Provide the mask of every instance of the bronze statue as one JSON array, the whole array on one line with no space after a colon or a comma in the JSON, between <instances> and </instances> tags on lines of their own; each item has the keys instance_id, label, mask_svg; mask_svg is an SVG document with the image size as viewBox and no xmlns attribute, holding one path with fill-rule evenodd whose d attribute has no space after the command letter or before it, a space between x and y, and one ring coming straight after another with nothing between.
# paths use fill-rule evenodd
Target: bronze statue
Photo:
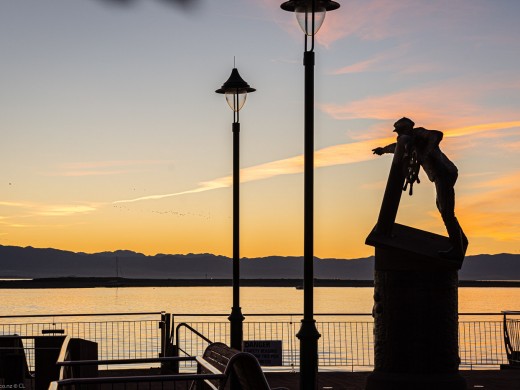
<instances>
[{"instance_id":1,"label":"bronze statue","mask_svg":"<svg viewBox=\"0 0 520 390\"><path fill-rule=\"evenodd\" d=\"M468 245L468 241L455 216L455 197L454 186L458 176L457 168L440 149L439 145L443 137L443 132L435 130L428 130L422 127L414 128L415 123L411 119L404 117L394 123L394 131L399 137L403 135L409 137L410 141L407 146L405 157L407 161L406 185L410 183L410 194L412 194L412 186L415 181L419 182L418 175L421 166L431 181L435 183L436 191L436 204L447 230L452 247L445 251L439 251L439 255L444 258L458 260L463 260ZM374 154L381 155L385 153L395 153L396 143L383 147L378 147L372 150Z\"/></svg>"}]
</instances>

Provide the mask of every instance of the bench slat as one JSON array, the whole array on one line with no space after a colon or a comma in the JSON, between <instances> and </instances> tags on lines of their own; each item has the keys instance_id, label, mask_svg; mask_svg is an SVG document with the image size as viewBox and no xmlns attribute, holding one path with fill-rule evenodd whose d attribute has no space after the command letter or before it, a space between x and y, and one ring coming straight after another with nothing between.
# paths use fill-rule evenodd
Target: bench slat
<instances>
[{"instance_id":1,"label":"bench slat","mask_svg":"<svg viewBox=\"0 0 520 390\"><path fill-rule=\"evenodd\" d=\"M208 371L213 374L223 374L223 372L218 369L203 358L201 357L196 357L196 359L195 359L199 365L207 371Z\"/></svg>"}]
</instances>

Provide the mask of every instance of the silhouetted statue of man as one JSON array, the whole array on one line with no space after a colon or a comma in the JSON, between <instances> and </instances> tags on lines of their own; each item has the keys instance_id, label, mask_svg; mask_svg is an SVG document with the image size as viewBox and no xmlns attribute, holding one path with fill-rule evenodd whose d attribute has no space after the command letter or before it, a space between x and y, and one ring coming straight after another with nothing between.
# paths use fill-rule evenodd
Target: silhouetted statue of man
<instances>
[{"instance_id":1,"label":"silhouetted statue of man","mask_svg":"<svg viewBox=\"0 0 520 390\"><path fill-rule=\"evenodd\" d=\"M407 155L413 155L419 165L416 168L410 182L413 186L413 181L417 180L419 166L421 166L427 174L430 181L434 182L436 189L436 204L447 230L452 247L445 251L438 251L441 257L449 259L462 260L464 257L468 241L455 216L455 197L454 186L458 176L457 168L440 149L439 145L443 137L443 132L435 130L428 130L422 127L414 128L415 123L411 119L404 117L394 123L394 131L399 136L404 135L410 137L410 141L407 146ZM379 155L386 153L395 153L396 143L373 149L373 153Z\"/></svg>"}]
</instances>

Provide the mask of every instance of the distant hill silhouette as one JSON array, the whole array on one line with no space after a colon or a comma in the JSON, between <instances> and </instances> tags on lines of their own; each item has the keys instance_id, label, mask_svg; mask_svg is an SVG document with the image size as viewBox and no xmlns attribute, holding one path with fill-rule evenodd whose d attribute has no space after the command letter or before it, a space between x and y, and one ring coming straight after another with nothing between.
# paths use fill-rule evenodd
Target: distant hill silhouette
<instances>
[{"instance_id":1,"label":"distant hill silhouette","mask_svg":"<svg viewBox=\"0 0 520 390\"><path fill-rule=\"evenodd\" d=\"M161 254L150 256L126 250L90 254L50 249L41 249L30 247L0 246L0 278L40 278L73 276L78 277L110 277L164 279L230 279L232 274L232 261L228 257L209 254L198 254L176 255ZM461 280L520 280L520 255L507 254L467 256L459 276ZM303 279L303 261L301 257L291 257L271 256L262 258L242 258L241 263L241 277L245 279ZM373 257L357 259L315 259L315 277L319 279L373 280Z\"/></svg>"}]
</instances>

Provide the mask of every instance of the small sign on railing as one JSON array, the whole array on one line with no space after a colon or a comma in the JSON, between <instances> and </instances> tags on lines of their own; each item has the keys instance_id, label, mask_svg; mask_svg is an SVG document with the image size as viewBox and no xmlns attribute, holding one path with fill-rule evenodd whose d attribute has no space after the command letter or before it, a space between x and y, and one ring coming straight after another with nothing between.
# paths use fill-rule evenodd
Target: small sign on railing
<instances>
[{"instance_id":1,"label":"small sign on railing","mask_svg":"<svg viewBox=\"0 0 520 390\"><path fill-rule=\"evenodd\" d=\"M282 340L251 340L249 341L243 341L243 351L253 354L259 361L260 365L265 366L282 366Z\"/></svg>"}]
</instances>

